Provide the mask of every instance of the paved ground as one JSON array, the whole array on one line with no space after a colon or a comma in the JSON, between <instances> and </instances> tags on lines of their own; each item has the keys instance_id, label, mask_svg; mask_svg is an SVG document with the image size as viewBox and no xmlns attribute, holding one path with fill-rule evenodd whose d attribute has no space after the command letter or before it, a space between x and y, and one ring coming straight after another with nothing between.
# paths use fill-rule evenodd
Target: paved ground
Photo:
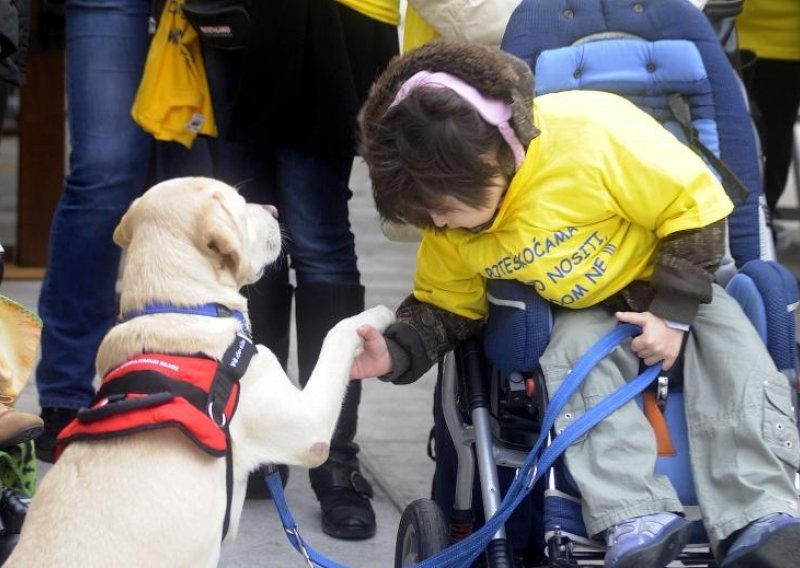
<instances>
[{"instance_id":1,"label":"paved ground","mask_svg":"<svg viewBox=\"0 0 800 568\"><path fill-rule=\"evenodd\" d=\"M412 500L425 496L429 492L432 464L424 452L428 431L432 425L431 410L433 379L431 373L413 385L401 387L370 381L365 383L358 440L362 448L362 458L366 475L373 481L376 491L375 505L379 528L375 538L361 542L338 541L321 534L318 506L308 485L306 472L300 468L293 468L287 490L288 503L307 541L320 552L341 563L356 567L380 568L392 565L396 530L402 509ZM382 303L394 308L408 291L414 262L415 245L389 242L379 231L363 166L357 163L353 180L352 220L356 234L360 265L367 290L367 305ZM221 565L225 568L246 568L264 566L304 566L303 562L285 539L271 501L247 502L237 540L225 546ZM3 283L2 292L34 308L40 283L35 280L10 280ZM35 386L30 384L17 405L22 409L38 412ZM800 248L796 245L781 255L784 261L794 266L795 273L800 275ZM40 474L45 474L47 465L40 464Z\"/></svg>"}]
</instances>

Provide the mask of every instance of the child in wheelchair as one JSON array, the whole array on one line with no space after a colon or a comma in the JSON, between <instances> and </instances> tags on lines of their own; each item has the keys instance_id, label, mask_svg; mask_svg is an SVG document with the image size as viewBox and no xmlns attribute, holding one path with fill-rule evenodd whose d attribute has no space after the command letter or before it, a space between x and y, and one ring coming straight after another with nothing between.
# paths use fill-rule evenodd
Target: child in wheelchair
<instances>
[{"instance_id":1,"label":"child in wheelchair","mask_svg":"<svg viewBox=\"0 0 800 568\"><path fill-rule=\"evenodd\" d=\"M495 48L444 41L430 43L394 60L375 84L360 114L361 152L369 168L377 209L384 220L411 224L423 229L412 293L397 309L397 321L382 335L368 326L359 331L367 346L352 368L353 379L375 377L397 384L413 382L457 344L478 332L487 313L486 279L515 279L531 286L553 305L554 321L550 342L540 362L550 396L559 388L573 364L594 342L619 322L637 323L643 333L599 363L556 421L557 432L638 373L640 362L671 368L683 347L684 392L694 481L711 546L722 567L785 567L800 545L797 493L793 481L800 459L791 388L737 303L712 280L725 248L726 220L734 205L704 162L648 115L621 97L601 92L571 91L533 98L533 76L525 63ZM636 403L628 403L570 446L564 459L581 493L584 520L591 535L606 535L606 567L665 566L675 558L689 539L690 527L671 482L654 473L657 441Z\"/></svg>"}]
</instances>

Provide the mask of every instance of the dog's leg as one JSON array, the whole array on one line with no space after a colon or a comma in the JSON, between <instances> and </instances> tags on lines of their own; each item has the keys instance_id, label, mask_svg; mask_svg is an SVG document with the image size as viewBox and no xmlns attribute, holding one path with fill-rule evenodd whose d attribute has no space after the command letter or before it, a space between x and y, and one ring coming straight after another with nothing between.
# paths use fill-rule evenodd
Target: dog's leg
<instances>
[{"instance_id":1,"label":"dog's leg","mask_svg":"<svg viewBox=\"0 0 800 568\"><path fill-rule=\"evenodd\" d=\"M394 313L382 305L341 321L329 331L323 343L320 356L305 388L301 392L288 379L273 354L260 346L258 359L253 361L242 384L239 408L231 424L233 440L238 448L236 459L240 460L240 467L247 472L262 463L269 462L315 467L327 460L330 441L340 412L353 361L363 347L363 341L356 331L361 325L369 324L382 331L394 320Z\"/></svg>"},{"instance_id":2,"label":"dog's leg","mask_svg":"<svg viewBox=\"0 0 800 568\"><path fill-rule=\"evenodd\" d=\"M363 342L356 332L357 328L365 324L371 325L382 331L394 320L394 313L384 306L379 306L341 321L329 331L323 343L317 363L303 392L317 407L320 426L326 434L324 439L329 440L337 422L353 361L363 348ZM325 451L327 455L327 441ZM336 401L336 406L331 402Z\"/></svg>"}]
</instances>

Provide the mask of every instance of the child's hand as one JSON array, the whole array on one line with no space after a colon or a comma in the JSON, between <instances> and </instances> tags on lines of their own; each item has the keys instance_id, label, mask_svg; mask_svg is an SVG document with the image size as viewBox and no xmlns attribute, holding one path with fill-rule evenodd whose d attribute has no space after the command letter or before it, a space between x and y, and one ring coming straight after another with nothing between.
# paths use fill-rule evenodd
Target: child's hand
<instances>
[{"instance_id":1,"label":"child's hand","mask_svg":"<svg viewBox=\"0 0 800 568\"><path fill-rule=\"evenodd\" d=\"M364 340L364 351L355 359L351 368L350 379L361 379L377 377L386 374L392 370L392 362L385 339L381 333L375 328L369 325L362 325L357 330L358 335Z\"/></svg>"},{"instance_id":2,"label":"child's hand","mask_svg":"<svg viewBox=\"0 0 800 568\"><path fill-rule=\"evenodd\" d=\"M632 340L631 347L634 353L648 365L652 365L663 360L663 370L668 371L673 365L680 352L684 331L668 327L663 319L649 312L617 312L615 315L620 322L636 324L642 327L643 332Z\"/></svg>"}]
</instances>

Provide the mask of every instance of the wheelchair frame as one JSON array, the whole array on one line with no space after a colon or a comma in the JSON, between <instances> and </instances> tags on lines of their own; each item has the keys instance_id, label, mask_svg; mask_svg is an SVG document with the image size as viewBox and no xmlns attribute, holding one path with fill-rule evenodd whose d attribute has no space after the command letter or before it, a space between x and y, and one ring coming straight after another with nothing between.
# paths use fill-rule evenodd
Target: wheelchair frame
<instances>
[{"instance_id":1,"label":"wheelchair frame","mask_svg":"<svg viewBox=\"0 0 800 568\"><path fill-rule=\"evenodd\" d=\"M520 396L520 383L531 412L530 425L536 429L524 432L535 439L539 434L537 415L542 416L546 403L546 389L541 374L534 375L535 393L531 397L524 389L524 377L517 372L505 377L486 362L480 341L472 338L447 354L439 366L441 386L441 407L447 431L453 442L457 460L453 510L473 510L473 487L477 465L484 517L488 519L500 509L502 493L497 466L519 468L529 453L499 435L503 410L500 399L501 390ZM442 535L451 534L447 521L438 506L431 512L433 500L421 499L410 504L404 512L398 532L395 563L398 567L422 560L455 542L442 541ZM603 559L606 549L603 543L583 539L574 540L557 526L551 534L545 533L546 567L555 568L595 565ZM486 566L492 568L515 567L505 530L501 528L494 535L485 552ZM676 559L684 566L716 568L717 564L707 544L689 544ZM552 468L547 474L547 491L558 491L555 472ZM504 380L514 384L511 388L504 385Z\"/></svg>"}]
</instances>

